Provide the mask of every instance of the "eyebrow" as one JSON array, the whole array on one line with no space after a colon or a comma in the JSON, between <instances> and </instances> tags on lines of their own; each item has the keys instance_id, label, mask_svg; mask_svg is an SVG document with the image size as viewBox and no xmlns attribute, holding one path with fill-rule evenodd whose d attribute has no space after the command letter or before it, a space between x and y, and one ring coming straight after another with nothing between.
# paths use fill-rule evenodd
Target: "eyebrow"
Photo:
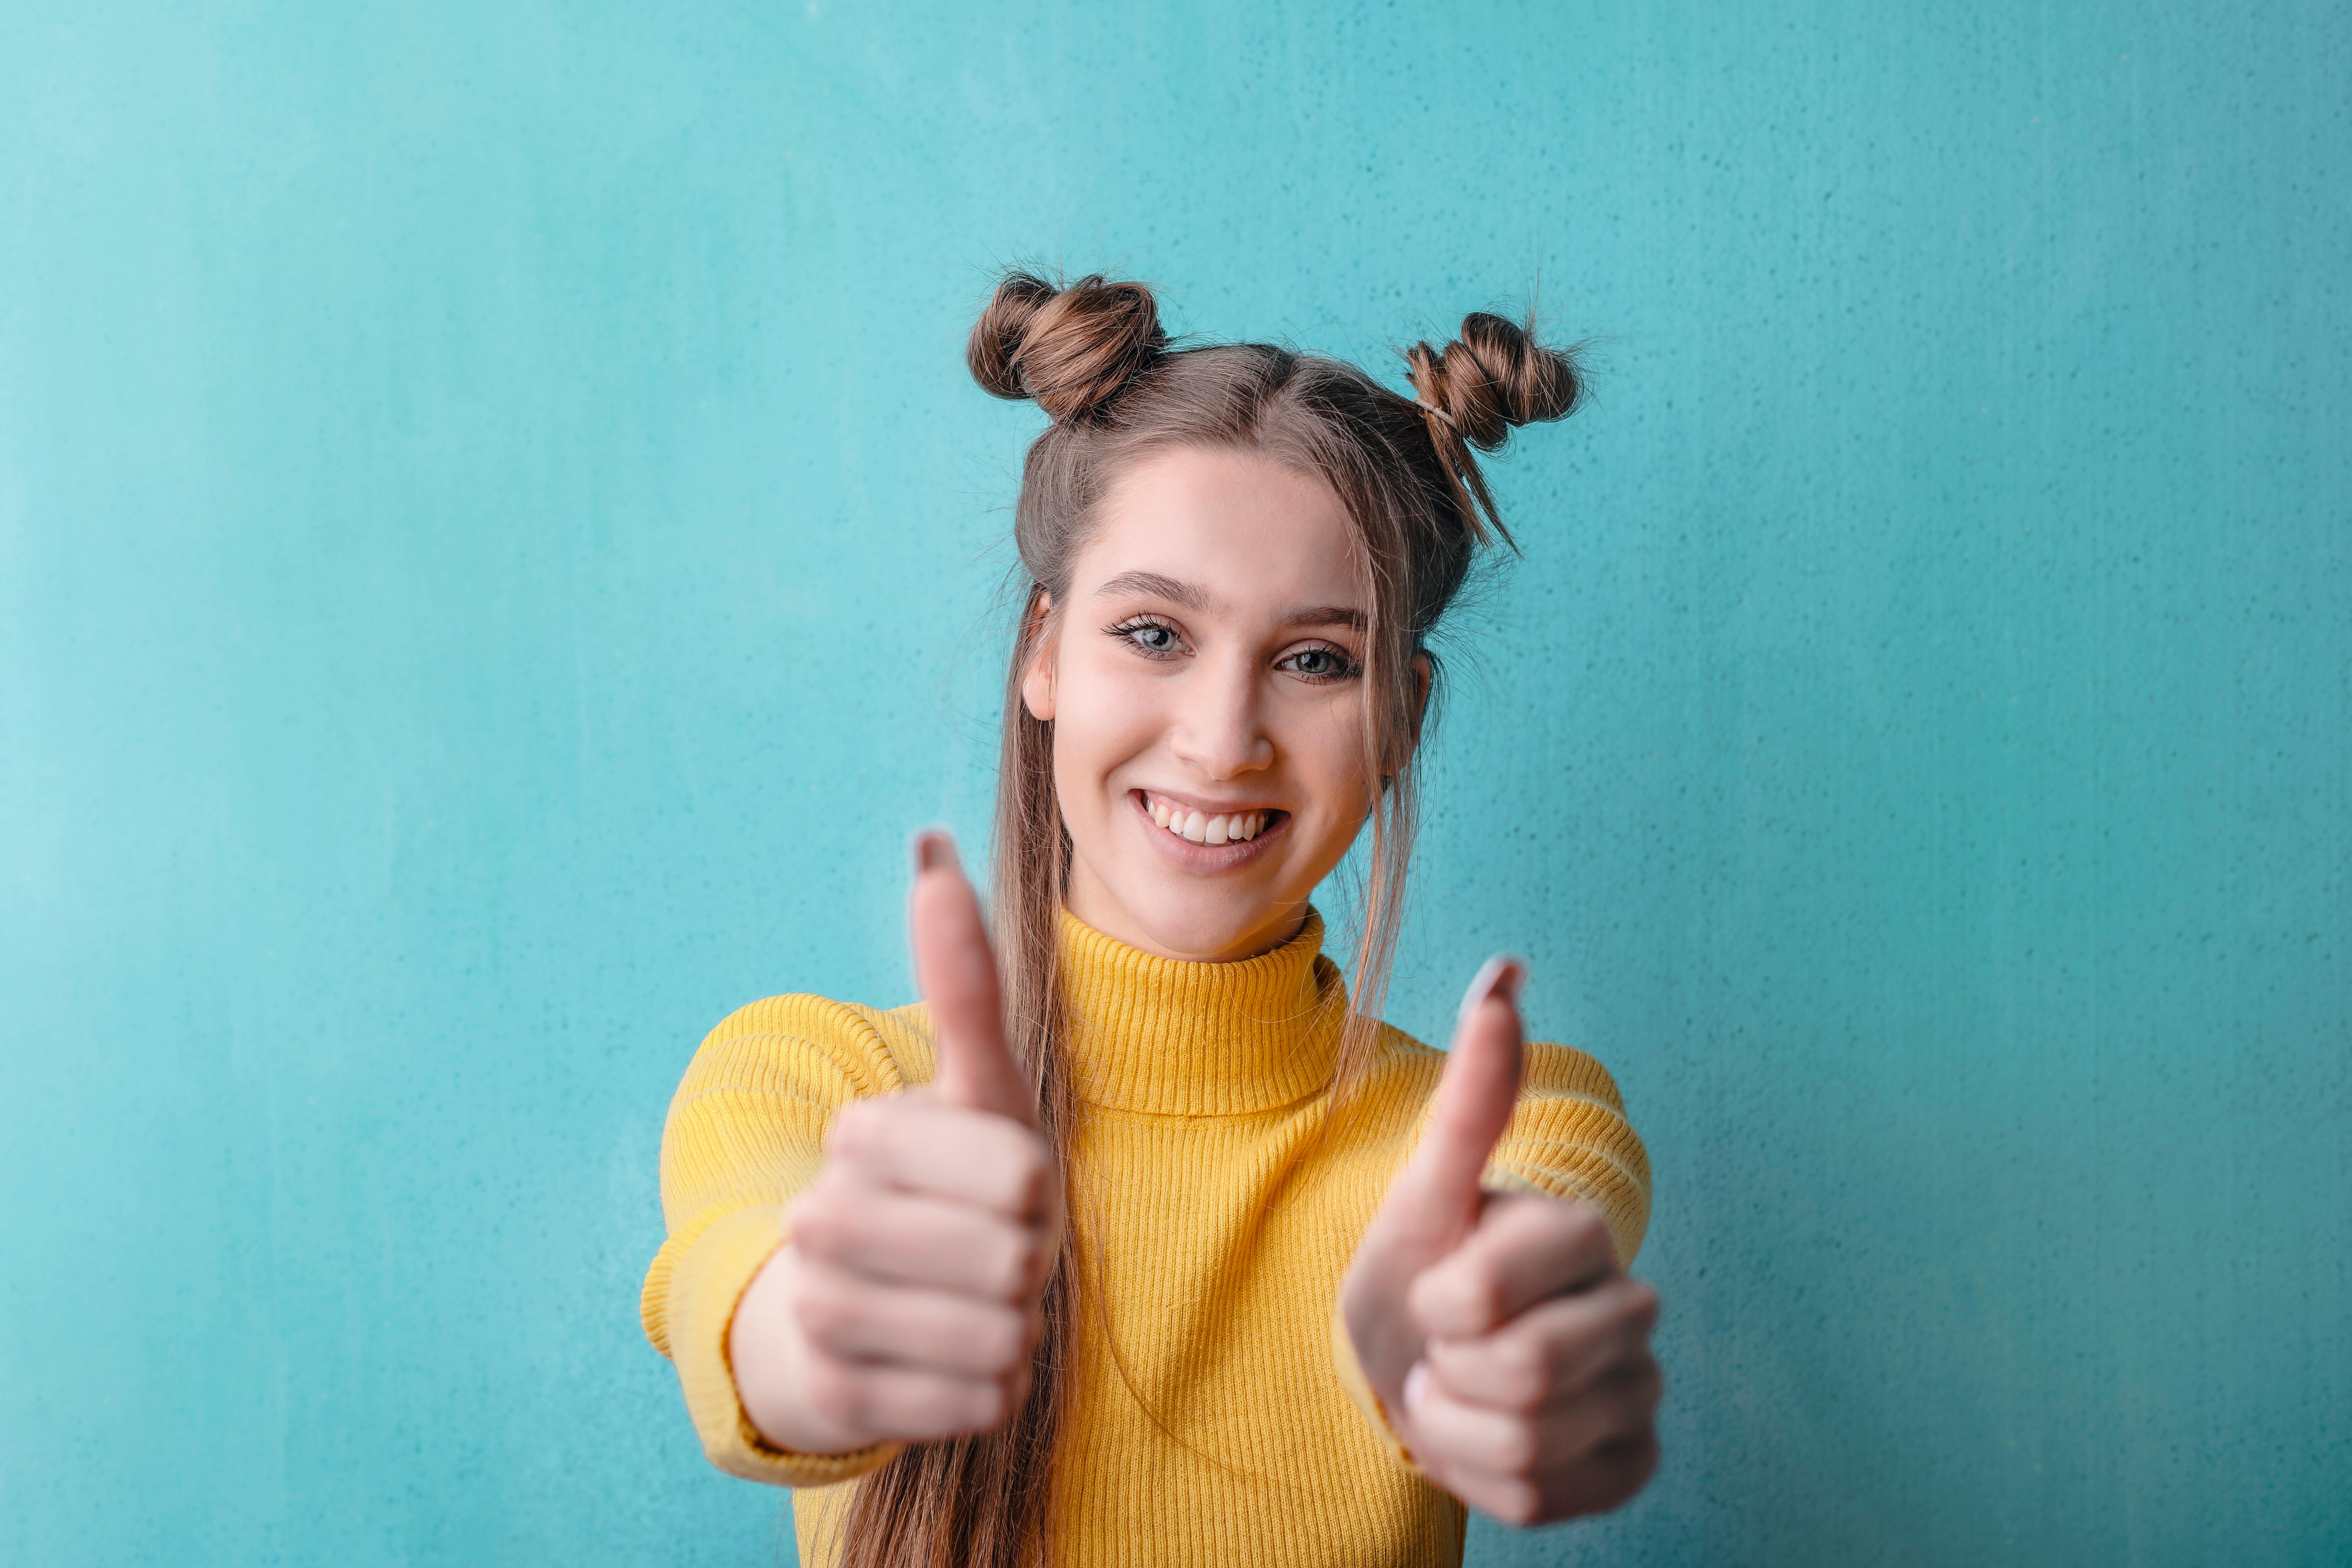
<instances>
[{"instance_id":1,"label":"eyebrow","mask_svg":"<svg viewBox=\"0 0 2352 1568\"><path fill-rule=\"evenodd\" d=\"M1208 595L1196 585L1151 572L1134 571L1122 574L1110 579L1096 591L1097 597L1111 597L1132 595L1161 598L1194 613L1204 612L1209 606Z\"/></svg>"},{"instance_id":2,"label":"eyebrow","mask_svg":"<svg viewBox=\"0 0 2352 1568\"><path fill-rule=\"evenodd\" d=\"M1161 599L1194 613L1207 613L1212 607L1212 599L1200 586L1150 571L1132 571L1114 576L1096 590L1095 597L1109 597L1136 595ZM1369 624L1365 613L1350 605L1322 605L1296 608L1282 615L1277 624L1286 626L1344 626L1360 631Z\"/></svg>"}]
</instances>

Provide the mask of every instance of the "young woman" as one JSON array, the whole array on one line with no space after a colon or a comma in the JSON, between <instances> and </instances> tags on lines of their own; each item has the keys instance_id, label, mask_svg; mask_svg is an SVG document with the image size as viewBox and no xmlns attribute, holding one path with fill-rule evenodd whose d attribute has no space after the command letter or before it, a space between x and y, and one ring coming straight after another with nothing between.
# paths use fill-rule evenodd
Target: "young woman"
<instances>
[{"instance_id":1,"label":"young woman","mask_svg":"<svg viewBox=\"0 0 2352 1568\"><path fill-rule=\"evenodd\" d=\"M1019 273L1004 279L971 337L970 367L991 394L1035 400L1054 421L1029 450L1015 524L1027 587L1007 681L993 883L995 950L943 836L920 840L910 927L923 1005L882 1011L799 994L752 1004L705 1040L671 1105L661 1164L667 1237L644 1283L646 1329L676 1367L706 1452L729 1472L792 1488L804 1564L1459 1563L1466 1503L1518 1524L1612 1508L1642 1487L1656 1462L1653 1293L1625 1275L1648 1214L1647 1163L1608 1073L1578 1050L1520 1041L1517 962L1492 960L1469 987L1449 1057L1376 1021L1414 826L1413 758L1439 675L1426 641L1499 521L1470 448L1498 449L1512 426L1570 413L1580 392L1573 362L1494 315L1469 316L1456 343L1411 351L1412 399L1349 366L1255 343L1171 349L1146 288L1089 278L1064 289ZM1372 833L1350 1001L1309 898L1369 824Z\"/></svg>"}]
</instances>

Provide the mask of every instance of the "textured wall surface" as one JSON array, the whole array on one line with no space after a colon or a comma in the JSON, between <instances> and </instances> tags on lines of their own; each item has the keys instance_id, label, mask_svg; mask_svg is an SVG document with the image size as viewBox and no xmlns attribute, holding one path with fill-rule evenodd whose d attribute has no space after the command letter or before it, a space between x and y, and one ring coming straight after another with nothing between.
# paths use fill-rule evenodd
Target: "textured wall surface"
<instances>
[{"instance_id":1,"label":"textured wall surface","mask_svg":"<svg viewBox=\"0 0 2352 1568\"><path fill-rule=\"evenodd\" d=\"M901 1000L902 837L928 819L984 825L1001 532L1033 410L992 403L962 378L960 342L993 266L1018 258L1154 279L1181 328L1365 356L1535 288L1559 330L1604 337L1601 398L1496 470L1528 553L1465 635L1394 1018L1431 1034L1486 950L1528 953L1535 1024L1609 1060L1654 1152L1669 1458L1644 1497L1608 1521L1473 1540L1481 1564L2321 1564L2352 1549L2352 22L2340 5L856 5L304 6L8 6L0 42L0 1561L36 1563L773 1563L782 1500L709 1472L635 1319L665 1100L700 1032L741 1000L784 989Z\"/></svg>"}]
</instances>

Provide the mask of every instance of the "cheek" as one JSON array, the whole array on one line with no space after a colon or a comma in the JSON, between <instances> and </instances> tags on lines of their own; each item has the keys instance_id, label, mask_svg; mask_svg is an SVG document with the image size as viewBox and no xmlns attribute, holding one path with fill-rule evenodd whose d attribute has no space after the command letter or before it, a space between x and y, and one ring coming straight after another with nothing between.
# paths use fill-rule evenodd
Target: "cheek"
<instances>
[{"instance_id":1,"label":"cheek","mask_svg":"<svg viewBox=\"0 0 2352 1568\"><path fill-rule=\"evenodd\" d=\"M1055 671L1055 771L1066 806L1088 813L1096 810L1108 773L1150 749L1162 730L1157 709L1157 683L1096 660L1066 660Z\"/></svg>"},{"instance_id":2,"label":"cheek","mask_svg":"<svg viewBox=\"0 0 2352 1568\"><path fill-rule=\"evenodd\" d=\"M1315 710L1302 711L1289 726L1288 752L1293 772L1319 813L1337 826L1360 822L1368 813L1377 787L1364 747L1365 727L1360 701L1342 700Z\"/></svg>"}]
</instances>

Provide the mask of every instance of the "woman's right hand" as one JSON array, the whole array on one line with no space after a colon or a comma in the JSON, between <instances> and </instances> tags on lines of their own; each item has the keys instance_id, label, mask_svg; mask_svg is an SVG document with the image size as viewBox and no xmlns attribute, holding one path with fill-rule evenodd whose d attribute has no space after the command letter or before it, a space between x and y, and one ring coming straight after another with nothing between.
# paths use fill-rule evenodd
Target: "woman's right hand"
<instances>
[{"instance_id":1,"label":"woman's right hand","mask_svg":"<svg viewBox=\"0 0 2352 1568\"><path fill-rule=\"evenodd\" d=\"M1058 1255L1064 1218L1059 1178L1036 1124L1035 1097L1006 1046L997 974L976 900L943 833L919 838L910 931L918 981L931 1011L937 1067L931 1085L900 1094L855 1100L834 1116L819 1176L785 1211L787 1239L746 1288L729 1334L737 1392L751 1420L772 1446L805 1455L842 1454L889 1441L919 1442L993 1428L1015 1411L1027 1390L1044 1289Z\"/></svg>"}]
</instances>

